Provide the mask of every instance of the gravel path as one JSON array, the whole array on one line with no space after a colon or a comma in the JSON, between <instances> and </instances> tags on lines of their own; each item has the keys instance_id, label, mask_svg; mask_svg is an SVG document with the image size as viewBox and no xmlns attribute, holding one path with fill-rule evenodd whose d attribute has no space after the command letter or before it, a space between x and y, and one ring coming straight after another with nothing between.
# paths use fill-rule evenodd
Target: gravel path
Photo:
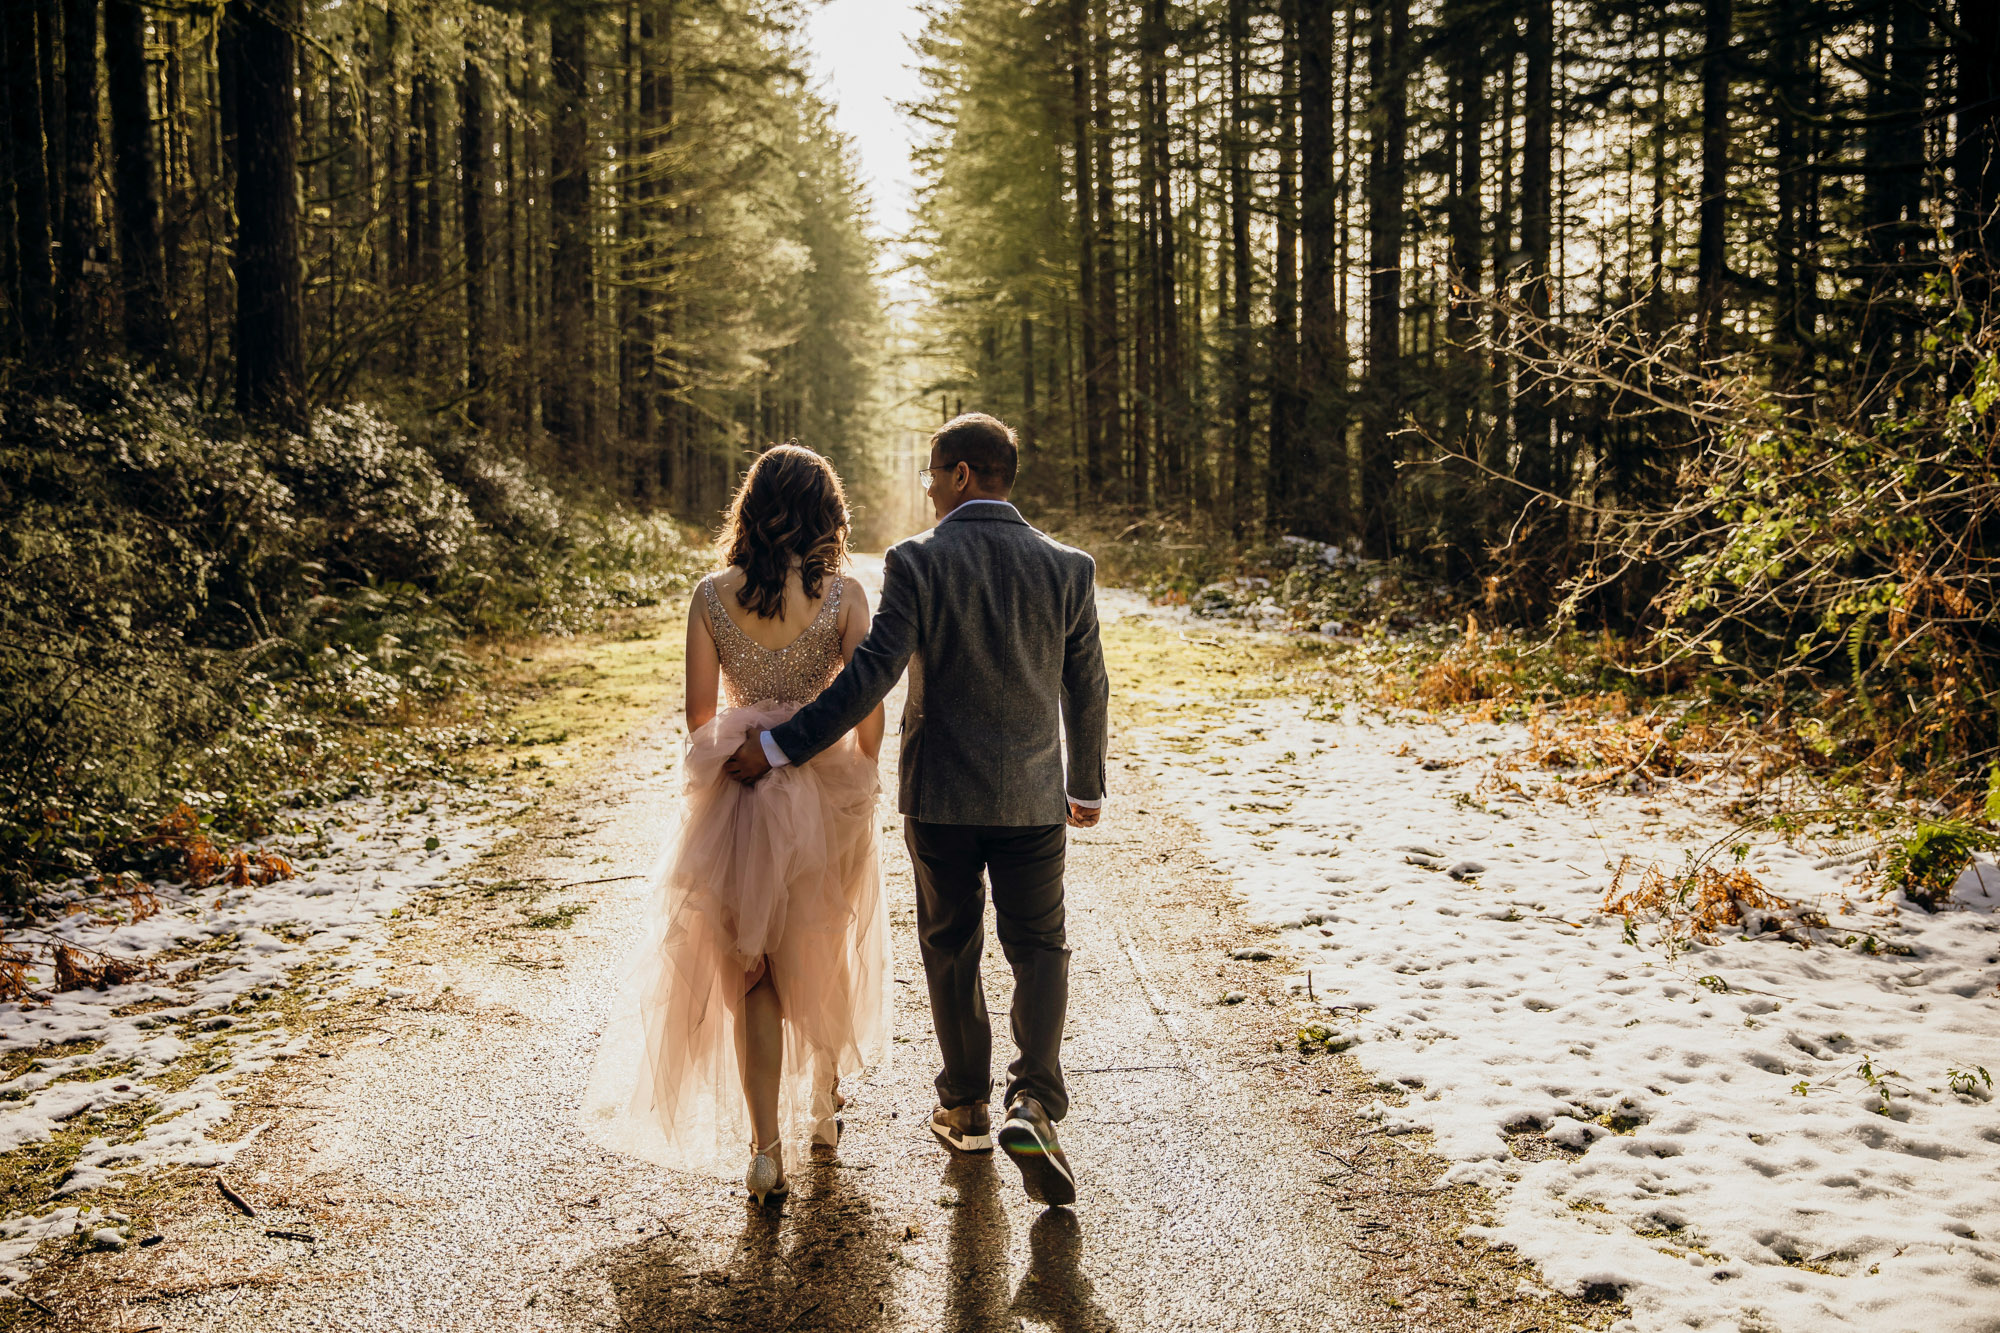
<instances>
[{"instance_id":1,"label":"gravel path","mask_svg":"<svg viewBox=\"0 0 2000 1333\"><path fill-rule=\"evenodd\" d=\"M1230 951L1259 943L1190 827L1160 813L1151 780L1120 763L1104 825L1073 837L1070 877L1073 984L1067 1055L1075 1105L1061 1132L1081 1180L1073 1211L1033 1206L1005 1158L948 1158L925 1129L934 1070L899 823L884 805L899 1032L893 1065L857 1087L838 1159L797 1164L793 1198L780 1213L753 1209L739 1186L675 1175L598 1150L574 1126L617 965L638 931L644 886L636 877L538 896L533 912L587 903L570 927L531 926L518 893L444 895L398 921L388 992L321 1023L308 1050L266 1075L243 1120L268 1126L229 1174L259 1216L234 1213L205 1181L172 1191L156 1211L164 1244L93 1260L55 1285L65 1327L191 1330L799 1329L884 1330L1555 1329L1608 1313L1558 1302L1508 1255L1458 1243L1456 1228L1482 1208L1476 1193L1442 1188L1420 1138L1387 1137L1360 1113L1380 1096L1345 1056L1300 1057L1284 958L1234 959ZM506 857L470 872L486 884L538 875L563 883L637 875L648 867L671 819L672 725L640 729L626 752L536 818ZM989 935L988 989L1003 1054L1009 979Z\"/></svg>"}]
</instances>

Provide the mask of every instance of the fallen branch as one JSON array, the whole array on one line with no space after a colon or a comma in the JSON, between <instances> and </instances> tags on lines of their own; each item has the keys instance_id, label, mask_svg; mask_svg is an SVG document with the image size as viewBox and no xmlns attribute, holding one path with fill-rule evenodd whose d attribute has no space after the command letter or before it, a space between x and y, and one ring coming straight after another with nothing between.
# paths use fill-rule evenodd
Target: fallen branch
<instances>
[{"instance_id":1,"label":"fallen branch","mask_svg":"<svg viewBox=\"0 0 2000 1333\"><path fill-rule=\"evenodd\" d=\"M254 1219L257 1215L255 1209L218 1173L214 1179L219 1191L225 1199L245 1217Z\"/></svg>"}]
</instances>

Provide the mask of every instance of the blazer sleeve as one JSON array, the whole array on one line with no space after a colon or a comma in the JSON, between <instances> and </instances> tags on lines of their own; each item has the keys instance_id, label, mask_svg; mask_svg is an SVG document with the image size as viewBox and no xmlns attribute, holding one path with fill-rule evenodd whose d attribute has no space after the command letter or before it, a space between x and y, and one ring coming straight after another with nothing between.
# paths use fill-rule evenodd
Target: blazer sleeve
<instances>
[{"instance_id":1,"label":"blazer sleeve","mask_svg":"<svg viewBox=\"0 0 2000 1333\"><path fill-rule=\"evenodd\" d=\"M860 723L894 686L905 669L917 643L917 602L914 580L905 555L892 547L886 555L883 591L868 633L838 677L815 699L770 733L773 742L793 764L805 763Z\"/></svg>"},{"instance_id":2,"label":"blazer sleeve","mask_svg":"<svg viewBox=\"0 0 2000 1333\"><path fill-rule=\"evenodd\" d=\"M1080 800L1102 800L1105 787L1105 758L1108 745L1108 679L1103 656L1094 591L1094 564L1086 558L1080 604L1067 634L1062 681L1062 708L1067 747L1067 795Z\"/></svg>"}]
</instances>

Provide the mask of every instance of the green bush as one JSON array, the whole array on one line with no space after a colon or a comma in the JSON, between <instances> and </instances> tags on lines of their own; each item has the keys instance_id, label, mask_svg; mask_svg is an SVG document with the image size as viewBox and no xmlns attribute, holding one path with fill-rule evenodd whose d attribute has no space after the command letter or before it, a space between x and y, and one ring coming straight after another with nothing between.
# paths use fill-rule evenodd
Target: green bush
<instances>
[{"instance_id":1,"label":"green bush","mask_svg":"<svg viewBox=\"0 0 2000 1333\"><path fill-rule=\"evenodd\" d=\"M258 433L204 410L185 392L110 366L77 378L58 395L17 387L0 393L0 897L18 899L37 881L145 864L147 831L165 808L181 803L249 832L275 800L337 796L354 787L332 744L343 720L381 719L465 682L467 635L583 629L608 607L652 602L684 585L695 555L670 519L575 509L487 440L459 437L417 441L367 406L321 409L303 435Z\"/></svg>"}]
</instances>

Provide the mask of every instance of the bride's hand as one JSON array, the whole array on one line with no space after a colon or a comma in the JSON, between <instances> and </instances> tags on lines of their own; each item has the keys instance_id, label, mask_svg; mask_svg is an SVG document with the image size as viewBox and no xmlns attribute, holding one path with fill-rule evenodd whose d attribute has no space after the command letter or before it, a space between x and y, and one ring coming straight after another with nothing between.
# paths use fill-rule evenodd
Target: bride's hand
<instances>
[{"instance_id":1,"label":"bride's hand","mask_svg":"<svg viewBox=\"0 0 2000 1333\"><path fill-rule=\"evenodd\" d=\"M763 750L759 736L754 732L747 736L735 752L724 764L722 770L724 775L750 787L768 773L771 766Z\"/></svg>"}]
</instances>

